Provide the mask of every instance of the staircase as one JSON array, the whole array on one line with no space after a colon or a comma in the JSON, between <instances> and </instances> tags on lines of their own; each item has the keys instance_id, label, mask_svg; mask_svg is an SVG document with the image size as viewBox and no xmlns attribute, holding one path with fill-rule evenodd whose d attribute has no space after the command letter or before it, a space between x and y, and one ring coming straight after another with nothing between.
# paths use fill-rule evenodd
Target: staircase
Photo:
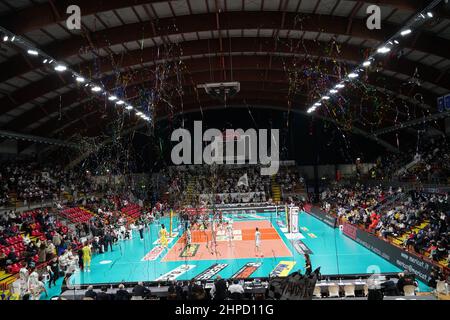
<instances>
[{"instance_id":1,"label":"staircase","mask_svg":"<svg viewBox=\"0 0 450 320\"><path fill-rule=\"evenodd\" d=\"M271 186L272 192L272 200L276 203L280 203L281 201L281 189L280 185L276 182L275 176L276 175L272 176Z\"/></svg>"},{"instance_id":2,"label":"staircase","mask_svg":"<svg viewBox=\"0 0 450 320\"><path fill-rule=\"evenodd\" d=\"M427 227L429 223L429 220L425 220L424 222L419 225L415 227L411 230L398 237L393 239L393 243L397 245L403 245L404 241L408 238L411 233L414 232L416 233L423 229Z\"/></svg>"}]
</instances>

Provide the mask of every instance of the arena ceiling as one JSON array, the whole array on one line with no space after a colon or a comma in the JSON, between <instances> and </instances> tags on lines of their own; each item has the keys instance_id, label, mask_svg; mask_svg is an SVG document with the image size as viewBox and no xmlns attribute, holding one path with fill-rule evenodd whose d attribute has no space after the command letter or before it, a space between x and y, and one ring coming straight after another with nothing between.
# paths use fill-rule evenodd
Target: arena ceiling
<instances>
[{"instance_id":1,"label":"arena ceiling","mask_svg":"<svg viewBox=\"0 0 450 320\"><path fill-rule=\"evenodd\" d=\"M143 89L164 85L154 70L170 61L178 61L184 65L165 79L179 94L167 106L157 105L152 112L153 119L169 117L182 113L217 108L219 103L195 87L206 82L239 81L242 91L227 103L237 105L268 106L305 114L310 104L318 97L304 80L292 93L296 62L307 71L319 64L321 73L338 82L342 66L350 68L364 61L365 56L387 40L431 1L391 0L383 1L311 0L193 0L163 1L118 0L92 1L0 0L0 26L27 40L41 50L80 73L102 83L110 91L120 90L127 101L139 104ZM102 132L117 114L98 97L78 85L70 74L57 73L39 60L29 56L11 42L0 44L0 130L68 141L78 133L92 137ZM441 8L432 20L423 25L382 61L364 79L365 85L393 97L397 104L409 107L369 125L360 118L352 116L351 129L389 146L380 138L403 125L428 117L442 117L437 113L436 98L448 93L450 88L450 11ZM68 30L66 26L66 7L75 3L82 9L82 31ZM367 6L374 3L381 7L382 27L379 31L366 28ZM126 127L140 125L138 118L129 113L126 118ZM319 112L320 117L339 123L345 115L335 119ZM161 54L169 48L174 48L171 53Z\"/></svg>"}]
</instances>

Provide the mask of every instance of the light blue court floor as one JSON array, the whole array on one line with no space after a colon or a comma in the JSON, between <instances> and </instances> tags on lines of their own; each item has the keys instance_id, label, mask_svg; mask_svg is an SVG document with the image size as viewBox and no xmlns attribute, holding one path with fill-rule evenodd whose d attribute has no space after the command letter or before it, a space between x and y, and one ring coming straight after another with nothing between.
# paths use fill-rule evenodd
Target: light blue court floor
<instances>
[{"instance_id":1,"label":"light blue court floor","mask_svg":"<svg viewBox=\"0 0 450 320\"><path fill-rule=\"evenodd\" d=\"M305 262L303 255L298 253L294 245L295 240L289 240L282 230L284 221L279 225L283 217L277 218L276 213L263 213L265 214L233 216L233 221L243 221L268 220L277 231L291 253L291 257L278 257L275 249L271 257L221 260L219 256L212 254L210 260L195 260L195 256L187 260L161 262L168 250L162 252L156 260L144 261L143 259L157 244L160 223L164 223L167 228L169 224L168 218L162 218L160 222L152 224L145 233L144 240L140 240L137 230L133 235L133 239L121 241L113 247L113 251L95 255L92 260L90 273L84 272L76 272L71 280L74 285L142 281L153 281L175 270L182 270L175 280L189 280L198 276L215 264L219 264L220 271L211 277L212 280L218 275L229 279L249 263L256 263L261 264L249 277L267 277L275 270L284 273L298 270L303 271ZM300 213L299 218L299 226L301 234L301 241L312 253L310 257L314 269L320 266L322 275L351 274L382 272L400 272L400 269L359 244L343 235L339 229L334 229L317 219L305 213ZM182 232L175 220L173 228L180 231L177 236L169 245L169 249L174 246ZM59 295L60 285L49 290L49 296ZM420 283L420 291L427 291L428 287ZM189 270L181 267L189 264ZM233 245L239 246L238 239Z\"/></svg>"}]
</instances>

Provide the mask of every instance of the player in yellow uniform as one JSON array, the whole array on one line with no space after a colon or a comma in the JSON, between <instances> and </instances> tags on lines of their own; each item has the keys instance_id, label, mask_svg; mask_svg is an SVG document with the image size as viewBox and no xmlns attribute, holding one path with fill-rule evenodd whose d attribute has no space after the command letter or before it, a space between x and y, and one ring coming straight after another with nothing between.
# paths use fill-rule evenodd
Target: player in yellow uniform
<instances>
[{"instance_id":1,"label":"player in yellow uniform","mask_svg":"<svg viewBox=\"0 0 450 320\"><path fill-rule=\"evenodd\" d=\"M91 249L87 241L82 249L82 254L84 269L85 271L90 272L91 257L92 255Z\"/></svg>"},{"instance_id":2,"label":"player in yellow uniform","mask_svg":"<svg viewBox=\"0 0 450 320\"><path fill-rule=\"evenodd\" d=\"M164 224L161 225L161 230L159 232L160 242L160 246L161 244L162 248L167 248L168 244L168 240L167 238L168 234Z\"/></svg>"}]
</instances>

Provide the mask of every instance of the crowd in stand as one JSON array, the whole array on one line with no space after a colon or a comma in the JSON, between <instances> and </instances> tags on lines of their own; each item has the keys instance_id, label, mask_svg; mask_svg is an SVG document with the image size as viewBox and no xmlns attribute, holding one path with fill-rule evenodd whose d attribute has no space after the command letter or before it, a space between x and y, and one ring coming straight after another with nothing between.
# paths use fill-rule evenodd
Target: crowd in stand
<instances>
[{"instance_id":1,"label":"crowd in stand","mask_svg":"<svg viewBox=\"0 0 450 320\"><path fill-rule=\"evenodd\" d=\"M14 194L14 198L26 205L35 202L41 202L45 200L54 200L59 199L60 194L66 192L73 195L92 191L93 185L88 182L84 174L79 174L74 171L65 171L62 166L55 164L43 166L31 161L2 162L0 166L0 207L4 207L15 204L11 202L12 198L10 194Z\"/></svg>"},{"instance_id":2,"label":"crowd in stand","mask_svg":"<svg viewBox=\"0 0 450 320\"><path fill-rule=\"evenodd\" d=\"M360 225L369 231L377 234L385 239L389 237L400 238L404 235L408 235L401 244L406 248L419 253L426 254L435 261L444 261L448 266L449 232L449 224L450 206L448 200L448 194L440 194L417 191L404 192L400 189L394 191L392 188L386 189L379 187L370 187L362 185L357 185L353 187L345 187L339 186L325 191L322 195L323 210L337 214L340 219L344 219L350 223ZM412 229L420 227L417 232Z\"/></svg>"},{"instance_id":3,"label":"crowd in stand","mask_svg":"<svg viewBox=\"0 0 450 320\"><path fill-rule=\"evenodd\" d=\"M118 197L97 198L93 197L85 201L86 207L94 212L91 219L83 223L71 223L67 221L62 222L57 210L39 209L22 213L17 213L12 210L0 216L0 269L12 274L18 273L20 277L20 295L37 300L45 289L43 278L47 278L49 287L56 284L56 280L77 270L82 270L90 271L89 266L85 269L86 251L90 254L103 253L109 250L113 250L113 245L119 241L132 238L132 228L138 228L142 230L152 222L154 215L162 215L162 210L160 205L151 210L145 211L135 220L118 210L128 204L128 200L124 200ZM58 204L59 209L65 209Z\"/></svg>"},{"instance_id":4,"label":"crowd in stand","mask_svg":"<svg viewBox=\"0 0 450 320\"><path fill-rule=\"evenodd\" d=\"M436 137L425 141L418 146L417 150L411 149L404 153L395 154L391 154L379 159L376 167L371 170L371 174L372 178L376 178L393 179L398 172L398 179L402 181L416 181L439 184L440 183L448 183L448 177L450 177L450 143L446 137ZM410 168L400 169L413 162L415 163Z\"/></svg>"},{"instance_id":5,"label":"crowd in stand","mask_svg":"<svg viewBox=\"0 0 450 320\"><path fill-rule=\"evenodd\" d=\"M222 166L218 166L214 171L206 170L206 168L189 169L185 171L173 171L167 174L169 182L169 193L181 193L184 197L188 191L188 185L191 184L193 192L196 196L203 194L227 194L223 196L216 197L215 202L219 204L250 202L265 202L270 191L270 177L260 175L259 168L255 167L228 169ZM249 198L238 195L247 193L257 193Z\"/></svg>"},{"instance_id":6,"label":"crowd in stand","mask_svg":"<svg viewBox=\"0 0 450 320\"><path fill-rule=\"evenodd\" d=\"M281 188L284 193L291 193L295 192L298 187L303 188L304 186L304 180L297 171L293 168L288 167L284 168L282 167L278 173L276 177L276 180L279 184Z\"/></svg>"}]
</instances>

